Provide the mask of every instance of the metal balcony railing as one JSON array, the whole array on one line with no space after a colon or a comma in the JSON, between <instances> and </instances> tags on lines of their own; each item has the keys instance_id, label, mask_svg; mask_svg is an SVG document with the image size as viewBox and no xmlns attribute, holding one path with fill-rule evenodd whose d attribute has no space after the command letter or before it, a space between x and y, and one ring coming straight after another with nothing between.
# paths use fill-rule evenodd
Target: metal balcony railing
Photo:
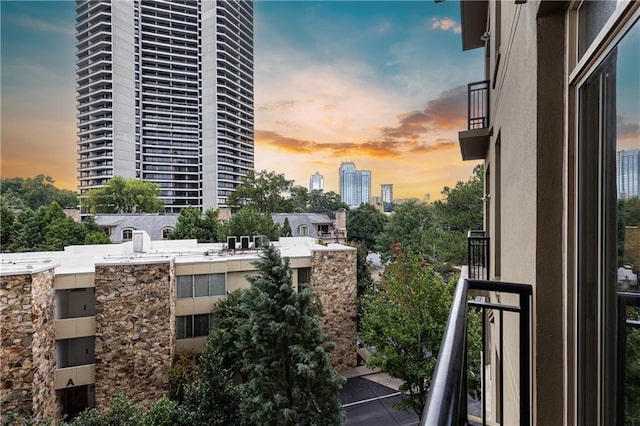
<instances>
[{"instance_id":1,"label":"metal balcony railing","mask_svg":"<svg viewBox=\"0 0 640 426\"><path fill-rule=\"evenodd\" d=\"M488 312L498 312L499 319L498 346L500 364L494 367L499 368L499 389L504 389L503 363L504 359L503 312L519 313L519 391L520 425L528 426L530 422L531 406L530 376L531 372L531 348L530 344L531 326L530 309L532 290L532 285L469 279L465 278L464 273L458 282L447 325L443 338L431 386L421 421L421 426L452 425L468 425L467 404L467 314L469 308L478 309L482 315L482 345L484 349L487 336ZM483 298L469 299L469 290L479 290L485 292L511 293L519 296L519 306L507 305L490 302ZM486 388L485 370L482 366L481 388L482 414L482 424L487 425L486 394L491 391ZM499 419L504 419L502 409L504 405L502 392L496 397Z\"/></svg>"},{"instance_id":2,"label":"metal balcony railing","mask_svg":"<svg viewBox=\"0 0 640 426\"><path fill-rule=\"evenodd\" d=\"M468 237L467 241L468 251L468 260L467 262L469 278L474 279L489 279L490 261L490 251L489 238L484 231L468 231Z\"/></svg>"},{"instance_id":3,"label":"metal balcony railing","mask_svg":"<svg viewBox=\"0 0 640 426\"><path fill-rule=\"evenodd\" d=\"M482 81L474 82L468 84L468 130L485 128L489 127L490 120L489 119L489 97L490 89L489 80L484 80Z\"/></svg>"}]
</instances>

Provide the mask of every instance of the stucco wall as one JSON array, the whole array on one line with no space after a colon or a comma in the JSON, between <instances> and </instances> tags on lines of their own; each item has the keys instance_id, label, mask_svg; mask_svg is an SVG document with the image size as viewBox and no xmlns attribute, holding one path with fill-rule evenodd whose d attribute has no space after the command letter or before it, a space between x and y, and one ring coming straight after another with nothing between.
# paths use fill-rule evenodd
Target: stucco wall
<instances>
[{"instance_id":1,"label":"stucco wall","mask_svg":"<svg viewBox=\"0 0 640 426\"><path fill-rule=\"evenodd\" d=\"M357 366L356 283L356 249L348 251L316 251L312 252L311 286L318 295L322 304L323 314L321 321L323 331L333 333L336 347L331 356L333 366L340 372Z\"/></svg>"},{"instance_id":2,"label":"stucco wall","mask_svg":"<svg viewBox=\"0 0 640 426\"><path fill-rule=\"evenodd\" d=\"M107 408L117 393L122 392L135 402L147 407L168 392L167 373L170 369L174 353L175 335L175 270L172 262L154 263L122 265L96 265L95 272L96 296L96 333L95 356L96 406Z\"/></svg>"}]
</instances>

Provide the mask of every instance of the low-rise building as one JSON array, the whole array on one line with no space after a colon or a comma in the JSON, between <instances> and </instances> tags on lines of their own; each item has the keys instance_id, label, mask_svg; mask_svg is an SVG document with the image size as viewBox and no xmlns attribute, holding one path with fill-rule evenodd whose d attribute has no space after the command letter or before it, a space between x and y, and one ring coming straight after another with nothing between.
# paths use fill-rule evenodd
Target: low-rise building
<instances>
[{"instance_id":1,"label":"low-rise building","mask_svg":"<svg viewBox=\"0 0 640 426\"><path fill-rule=\"evenodd\" d=\"M152 241L144 231L133 231L132 241L109 245L71 246L60 252L3 254L0 269L0 412L12 411L38 419L76 413L87 407L106 407L117 393L122 392L135 402L147 406L168 392L167 374L178 351L200 352L208 335L210 313L217 302L231 292L249 286L245 276L255 273L254 263L259 257L258 250L230 251L221 243L201 244L194 240ZM294 285L309 284L319 296L324 312L321 322L324 330L333 333L336 344L332 357L333 366L339 370L353 368L357 362L356 313L356 249L337 244L321 245L313 238L284 238L275 243L283 257L289 258Z\"/></svg>"}]
</instances>

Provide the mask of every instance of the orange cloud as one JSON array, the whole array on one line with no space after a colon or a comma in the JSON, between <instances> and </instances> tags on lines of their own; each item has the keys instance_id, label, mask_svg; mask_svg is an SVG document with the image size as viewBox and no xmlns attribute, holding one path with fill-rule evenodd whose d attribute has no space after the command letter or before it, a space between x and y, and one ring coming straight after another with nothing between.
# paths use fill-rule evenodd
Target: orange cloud
<instances>
[{"instance_id":1,"label":"orange cloud","mask_svg":"<svg viewBox=\"0 0 640 426\"><path fill-rule=\"evenodd\" d=\"M431 29L439 29L445 31L451 31L457 34L461 34L461 28L460 24L453 20L449 18L439 19L434 17L431 21Z\"/></svg>"},{"instance_id":2,"label":"orange cloud","mask_svg":"<svg viewBox=\"0 0 640 426\"><path fill-rule=\"evenodd\" d=\"M440 96L436 99L428 101L422 111L414 111L404 114L398 116L399 124L394 127L386 127L381 130L382 136L386 139L399 139L403 138L415 141L419 139L421 135L434 130L454 130L461 129L466 126L466 86L459 86L453 89L442 92Z\"/></svg>"}]
</instances>

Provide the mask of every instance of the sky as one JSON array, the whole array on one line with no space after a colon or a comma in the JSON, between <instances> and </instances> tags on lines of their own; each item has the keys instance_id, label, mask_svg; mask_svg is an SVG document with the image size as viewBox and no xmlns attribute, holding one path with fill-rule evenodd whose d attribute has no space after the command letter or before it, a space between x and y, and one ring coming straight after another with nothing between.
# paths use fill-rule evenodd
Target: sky
<instances>
[{"instance_id":1,"label":"sky","mask_svg":"<svg viewBox=\"0 0 640 426\"><path fill-rule=\"evenodd\" d=\"M308 187L310 176L317 171L324 175L325 189L338 192L338 169L342 161L353 161L358 169L372 171L372 195L380 195L380 184L394 184L394 198L423 197L428 193L432 200L439 198L442 188L469 179L476 162L462 162L456 133L466 128L466 83L483 79L483 54L481 49L462 53L461 45L459 3L451 0L441 3L432 0L410 1L274 1L258 0L254 3L255 133L255 169L282 173L300 185ZM0 172L3 178L41 174L52 176L60 188L76 189L76 158L74 1L11 1L1 0L0 69L1 109Z\"/></svg>"}]
</instances>

